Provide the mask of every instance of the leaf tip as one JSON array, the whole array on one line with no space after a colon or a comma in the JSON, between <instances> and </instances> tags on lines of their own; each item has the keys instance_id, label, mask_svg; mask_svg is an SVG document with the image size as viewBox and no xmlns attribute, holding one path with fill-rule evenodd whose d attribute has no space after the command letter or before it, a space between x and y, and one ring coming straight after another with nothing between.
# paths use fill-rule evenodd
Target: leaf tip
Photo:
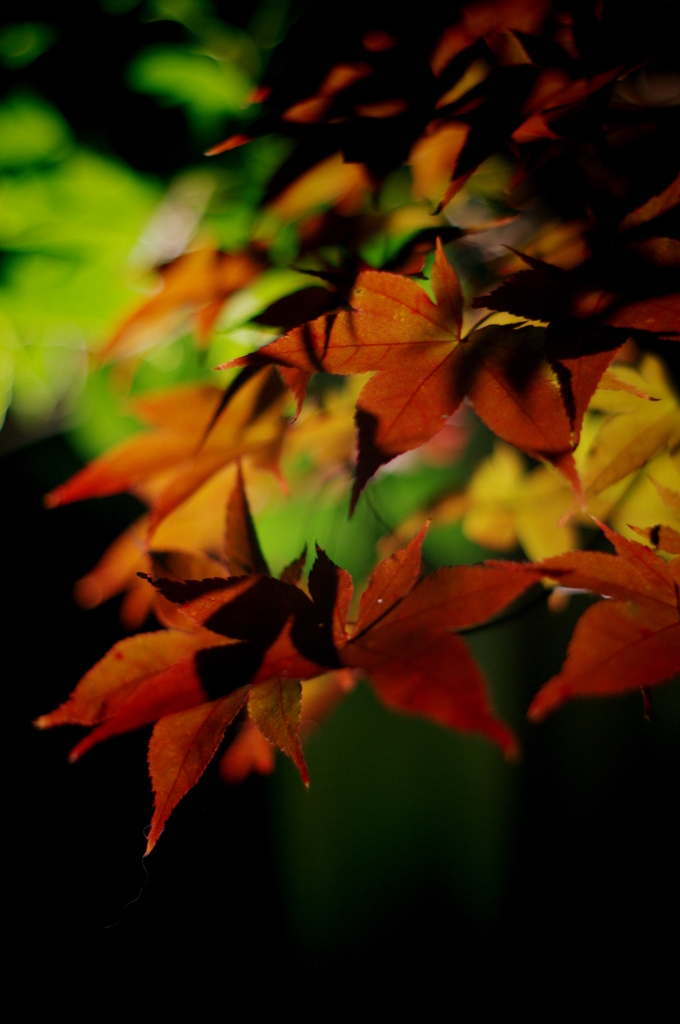
<instances>
[{"instance_id":1,"label":"leaf tip","mask_svg":"<svg viewBox=\"0 0 680 1024\"><path fill-rule=\"evenodd\" d=\"M235 134L205 151L204 155L207 157L215 156L248 143L251 141L251 137L244 134Z\"/></svg>"},{"instance_id":2,"label":"leaf tip","mask_svg":"<svg viewBox=\"0 0 680 1024\"><path fill-rule=\"evenodd\" d=\"M536 700L534 700L527 711L527 719L533 724L537 724L545 718L547 714L547 710L539 705Z\"/></svg>"},{"instance_id":3,"label":"leaf tip","mask_svg":"<svg viewBox=\"0 0 680 1024\"><path fill-rule=\"evenodd\" d=\"M509 763L518 763L521 758L521 749L519 743L512 729L511 729L503 723L499 723L500 727L498 730L494 730L496 734L493 738L497 740L501 748L506 761Z\"/></svg>"},{"instance_id":4,"label":"leaf tip","mask_svg":"<svg viewBox=\"0 0 680 1024\"><path fill-rule=\"evenodd\" d=\"M87 752L100 742L100 729L95 729L86 735L68 754L67 760L69 764L74 764Z\"/></svg>"},{"instance_id":5,"label":"leaf tip","mask_svg":"<svg viewBox=\"0 0 680 1024\"><path fill-rule=\"evenodd\" d=\"M144 834L147 841L143 857L144 859L150 854L157 844L161 836L165 830L165 819L157 820L158 814L157 809L155 809L153 819L148 827L144 829Z\"/></svg>"},{"instance_id":6,"label":"leaf tip","mask_svg":"<svg viewBox=\"0 0 680 1024\"><path fill-rule=\"evenodd\" d=\"M143 856L143 858L147 858L155 847L157 843L159 836L155 835L153 829L149 834L147 841L146 847Z\"/></svg>"},{"instance_id":7,"label":"leaf tip","mask_svg":"<svg viewBox=\"0 0 680 1024\"><path fill-rule=\"evenodd\" d=\"M220 371L235 368L239 366L248 366L247 359L249 357L245 356L230 360L212 367L212 371Z\"/></svg>"},{"instance_id":8,"label":"leaf tip","mask_svg":"<svg viewBox=\"0 0 680 1024\"><path fill-rule=\"evenodd\" d=\"M540 722L559 707L574 694L565 680L557 676L547 682L539 691L533 699L527 711L527 718L531 723L536 724Z\"/></svg>"},{"instance_id":9,"label":"leaf tip","mask_svg":"<svg viewBox=\"0 0 680 1024\"><path fill-rule=\"evenodd\" d=\"M512 742L508 744L504 751L505 760L510 764L518 764L521 760L522 754L521 749L517 741L513 738Z\"/></svg>"}]
</instances>

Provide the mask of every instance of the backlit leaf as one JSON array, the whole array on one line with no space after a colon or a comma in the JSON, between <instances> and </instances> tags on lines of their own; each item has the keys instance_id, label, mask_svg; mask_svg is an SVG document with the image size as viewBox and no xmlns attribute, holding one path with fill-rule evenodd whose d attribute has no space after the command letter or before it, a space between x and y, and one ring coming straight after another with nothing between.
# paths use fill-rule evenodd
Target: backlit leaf
<instances>
[{"instance_id":1,"label":"backlit leaf","mask_svg":"<svg viewBox=\"0 0 680 1024\"><path fill-rule=\"evenodd\" d=\"M104 347L100 358L107 360L119 359L145 350L193 326L199 340L204 343L208 340L220 311L229 296L247 285L262 272L262 265L247 254L226 254L208 248L183 254L162 270L160 287L157 293L144 303L127 318Z\"/></svg>"},{"instance_id":2,"label":"backlit leaf","mask_svg":"<svg viewBox=\"0 0 680 1024\"><path fill-rule=\"evenodd\" d=\"M126 490L138 490L143 496L147 489L154 492L148 528L147 541L154 534L163 520L186 501L226 466L247 456L261 468L277 472L282 439L287 425L283 414L283 390L279 380L270 373L255 374L237 391L206 437L206 432L213 422L221 403L222 392L213 388L180 388L174 394L176 405L184 407L177 423L164 427L168 413L168 395L156 407L148 398L141 404L142 412L160 424L157 429L135 436L94 461L45 498L49 508L90 497L103 496Z\"/></svg>"},{"instance_id":3,"label":"backlit leaf","mask_svg":"<svg viewBox=\"0 0 680 1024\"><path fill-rule=\"evenodd\" d=\"M380 618L411 590L420 575L422 543L427 529L426 524L408 545L380 562L371 575L366 589L361 596L358 619L353 632L357 633L362 632Z\"/></svg>"},{"instance_id":4,"label":"backlit leaf","mask_svg":"<svg viewBox=\"0 0 680 1024\"><path fill-rule=\"evenodd\" d=\"M356 416L359 438L359 454L352 497L352 508L364 486L379 467L397 455L423 444L436 434L467 393L481 418L500 436L537 457L551 460L575 486L579 484L571 458L572 444L570 423L559 389L542 354L542 333L536 328L488 327L474 332L460 344L462 302L457 279L439 243L431 281L437 301L436 306L416 283L390 274L366 271L359 275L350 299L353 311L336 313L304 325L253 354L224 365L253 366L274 362L282 366L284 380L289 370L307 375L320 371L343 374L379 371L364 387L357 402ZM296 376L292 385L298 398L307 380Z\"/></svg>"},{"instance_id":5,"label":"backlit leaf","mask_svg":"<svg viewBox=\"0 0 680 1024\"><path fill-rule=\"evenodd\" d=\"M309 785L309 778L300 740L299 733L302 705L302 688L299 680L276 678L252 687L248 700L248 712L251 719L263 735L291 758L300 771L304 784Z\"/></svg>"},{"instance_id":6,"label":"backlit leaf","mask_svg":"<svg viewBox=\"0 0 680 1024\"><path fill-rule=\"evenodd\" d=\"M572 697L612 695L662 682L680 671L680 608L678 594L678 560L668 564L643 545L623 538L603 526L616 551L616 555L587 552L576 552L537 563L547 576L565 586L590 590L615 600L590 607L579 620L570 644L565 664L561 672L546 683L530 706L529 717L537 721Z\"/></svg>"},{"instance_id":7,"label":"backlit leaf","mask_svg":"<svg viewBox=\"0 0 680 1024\"><path fill-rule=\"evenodd\" d=\"M35 725L41 729L63 724L95 725L113 716L144 681L168 668L197 650L222 641L206 632L197 635L174 630L161 630L156 632L139 634L122 640L115 644L103 658L86 673L66 702L53 712L37 719Z\"/></svg>"},{"instance_id":8,"label":"backlit leaf","mask_svg":"<svg viewBox=\"0 0 680 1024\"><path fill-rule=\"evenodd\" d=\"M227 728L245 702L248 689L244 687L224 698L164 717L156 724L149 746L149 767L155 798L154 813L147 841L145 856L153 849L171 812L184 795L196 784L216 752Z\"/></svg>"}]
</instances>

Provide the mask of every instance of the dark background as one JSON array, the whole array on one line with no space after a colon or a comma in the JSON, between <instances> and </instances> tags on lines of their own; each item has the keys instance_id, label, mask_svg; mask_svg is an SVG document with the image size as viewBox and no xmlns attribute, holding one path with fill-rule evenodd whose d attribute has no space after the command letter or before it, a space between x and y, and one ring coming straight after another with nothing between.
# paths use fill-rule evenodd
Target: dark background
<instances>
[{"instance_id":1,"label":"dark background","mask_svg":"<svg viewBox=\"0 0 680 1024\"><path fill-rule=\"evenodd\" d=\"M519 732L525 754L519 765L506 765L480 741L455 736L387 712L360 686L308 749L312 788L306 795L292 769L280 759L275 776L228 789L220 785L213 767L174 813L165 835L145 866L143 830L151 818L151 795L145 769L147 734L131 734L96 749L74 768L65 764L75 730L36 733L29 722L61 702L83 672L121 635L115 602L86 613L71 602L71 587L138 511L132 498L105 499L47 512L41 496L79 467L66 439L54 436L4 454L1 461L5 688L11 711L6 729L5 807L6 845L13 857L5 879L11 941L41 979L56 969L67 993L92 985L110 994L161 969L165 982L191 984L211 978L211 996L246 982L255 1002L266 992L285 991L285 1002L307 1004L316 983L326 985L323 1008L352 994L365 979L380 993L443 989L462 996L472 986L480 1006L505 991L530 1002L545 978L571 995L592 978L604 985L624 968L623 991L639 982L653 997L666 974L667 955L677 948L680 695L677 680L653 693L656 722L644 721L640 696L572 705L537 728L525 725L524 710L541 683L560 667L571 628L586 601L578 598L560 620L538 604L514 622L475 635L472 646L497 686L497 705ZM57 25L60 41L21 73L7 73L3 88L28 85L60 108L80 141L164 178L201 157L182 113L124 89L120 70L143 45L184 38L182 26L171 22L141 23L136 9L114 18L94 3L83 6L22 4L21 17ZM246 25L253 9L244 4L224 6L224 17Z\"/></svg>"},{"instance_id":2,"label":"dark background","mask_svg":"<svg viewBox=\"0 0 680 1024\"><path fill-rule=\"evenodd\" d=\"M10 874L19 894L16 933L45 970L71 957L123 963L143 975L155 961L217 964L235 978L271 955L270 976L305 965L307 981L344 978L343 991L360 976L387 978L397 972L409 987L433 970L460 986L481 970L521 989L528 971L579 986L585 977L633 959L643 974L650 955L658 966L673 949L678 923L678 683L654 692L655 722L644 721L640 696L573 705L535 729L522 724L522 711L542 681L559 666L577 607L557 627L541 604L515 622L475 636L475 651L497 681L500 661L512 661L513 693L497 695L501 709L519 729L525 754L519 765L506 765L487 745L394 715L379 707L363 686L351 696L308 749L312 788L307 795L291 767L280 759L276 774L227 790L212 769L182 802L146 867L142 864L143 832L151 817L151 794L145 771L146 733L123 737L97 748L74 768L65 764L75 729L40 733L30 727L31 718L55 706L110 644L122 635L113 604L85 613L72 604L69 589L137 510L133 498L106 499L46 512L40 494L78 467L73 454L61 438L51 438L2 459L5 616L5 684L11 708L4 812L16 860ZM490 770L503 776L501 799L471 774ZM301 856L306 873L290 863Z\"/></svg>"}]
</instances>

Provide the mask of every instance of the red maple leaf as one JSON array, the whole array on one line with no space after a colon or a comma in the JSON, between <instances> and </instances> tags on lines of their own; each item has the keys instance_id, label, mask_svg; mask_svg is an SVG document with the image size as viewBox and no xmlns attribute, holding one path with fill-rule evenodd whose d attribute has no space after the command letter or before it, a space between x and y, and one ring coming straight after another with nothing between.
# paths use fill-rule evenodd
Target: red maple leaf
<instances>
[{"instance_id":1,"label":"red maple leaf","mask_svg":"<svg viewBox=\"0 0 680 1024\"><path fill-rule=\"evenodd\" d=\"M420 714L448 727L484 734L510 755L517 749L513 732L494 715L483 678L462 640L452 632L488 620L539 578L539 570L512 574L495 565L446 567L420 579L420 551L425 528L404 548L378 564L360 601L358 620L348 631L347 617L352 595L352 578L319 549L308 580L309 596L294 582L303 567L299 559L278 580L269 576L254 530L240 473L226 517L233 535L227 545L227 559L246 575L182 581L159 577L150 582L199 629L191 634L174 629L139 635L120 642L86 674L64 705L35 723L42 728L71 722L95 727L71 752L72 761L106 738L156 722L149 749L149 763L156 803L146 852L153 848L173 807L197 781L216 752L229 725L246 702L250 719L263 736L293 758L306 782L307 771L299 735L302 708L301 681L335 670L363 670L386 705L401 711ZM248 756L262 759L260 750Z\"/></svg>"},{"instance_id":2,"label":"red maple leaf","mask_svg":"<svg viewBox=\"0 0 680 1024\"><path fill-rule=\"evenodd\" d=\"M359 453L351 504L352 510L363 487L381 465L431 439L467 395L481 418L498 436L540 459L555 463L578 488L571 452L575 444L570 420L557 382L543 353L543 331L533 327L486 327L461 338L463 300L457 278L438 241L432 276L435 303L416 282L395 274L368 270L360 273L350 297L350 309L326 315L297 328L254 353L228 363L221 367L277 365L301 406L311 374L320 371L344 375L378 371L364 387L357 402L356 419L359 435Z\"/></svg>"},{"instance_id":3,"label":"red maple leaf","mask_svg":"<svg viewBox=\"0 0 680 1024\"><path fill-rule=\"evenodd\" d=\"M680 558L668 562L640 543L623 538L604 524L599 524L615 548L616 554L576 551L530 565L531 573L537 569L563 587L588 590L611 599L591 606L580 618L573 634L562 670L542 687L529 708L529 717L536 722L571 698L615 695L664 682L680 671ZM522 566L509 566L506 562L506 571L521 572Z\"/></svg>"}]
</instances>

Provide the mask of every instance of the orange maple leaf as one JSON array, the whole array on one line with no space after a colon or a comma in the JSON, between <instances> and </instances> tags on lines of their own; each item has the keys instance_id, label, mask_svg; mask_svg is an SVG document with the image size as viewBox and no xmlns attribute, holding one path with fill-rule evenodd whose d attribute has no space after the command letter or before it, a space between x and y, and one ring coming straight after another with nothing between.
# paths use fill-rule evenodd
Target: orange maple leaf
<instances>
[{"instance_id":1,"label":"orange maple leaf","mask_svg":"<svg viewBox=\"0 0 680 1024\"><path fill-rule=\"evenodd\" d=\"M146 852L152 850L173 807L198 780L218 748L231 721L247 701L249 718L263 736L293 758L306 782L307 774L299 733L302 710L301 681L336 670L364 670L384 703L403 712L420 714L446 726L484 734L510 755L517 749L514 735L491 710L485 683L462 640L451 633L487 620L526 590L540 576L539 570L512 574L492 565L447 567L419 580L423 528L410 544L378 565L363 595L356 624L348 632L347 617L352 595L352 578L319 549L308 580L309 596L294 583L261 573L181 582L160 576L150 582L198 628L193 634L172 630L138 636L118 644L83 679L65 705L35 723L42 728L71 722L96 726L71 752L72 761L106 738L156 722L149 749L149 767L157 800ZM227 512L236 538L226 552L235 565L266 567L253 527L240 473ZM246 768L263 760L261 750L246 752ZM284 573L293 580L301 569L300 559Z\"/></svg>"},{"instance_id":2,"label":"orange maple leaf","mask_svg":"<svg viewBox=\"0 0 680 1024\"><path fill-rule=\"evenodd\" d=\"M433 438L467 394L478 414L498 436L538 458L551 461L578 487L572 456L573 443L569 418L558 386L542 352L541 330L527 326L519 330L496 327L482 328L461 339L463 301L458 280L438 240L431 281L436 303L413 280L390 273L366 270L359 274L350 298L351 310L329 314L295 329L256 352L220 367L278 365L300 408L312 373L320 371L344 375L378 370L359 395L355 416L359 435L359 454L351 503L352 510L363 487L380 466Z\"/></svg>"},{"instance_id":3,"label":"orange maple leaf","mask_svg":"<svg viewBox=\"0 0 680 1024\"><path fill-rule=\"evenodd\" d=\"M542 687L529 708L529 717L536 722L571 698L615 695L661 683L680 671L680 559L674 558L668 563L645 546L622 537L605 525L599 524L617 552L613 555L595 552L571 552L532 565L531 570L538 568L548 577L565 587L588 590L611 599L591 606L581 617L575 629L562 670Z\"/></svg>"},{"instance_id":4,"label":"orange maple leaf","mask_svg":"<svg viewBox=\"0 0 680 1024\"><path fill-rule=\"evenodd\" d=\"M254 374L250 371L235 380L226 392L207 386L192 386L175 389L157 396L146 396L132 402L133 410L153 428L127 440L95 460L46 496L47 507L54 507L90 497L98 497L131 490L151 499L151 509L147 531L147 542L166 517L227 465L247 455L260 467L277 472L281 444L288 421L283 414L285 393L275 373ZM230 399L228 409L224 408L225 398Z\"/></svg>"},{"instance_id":5,"label":"orange maple leaf","mask_svg":"<svg viewBox=\"0 0 680 1024\"><path fill-rule=\"evenodd\" d=\"M203 346L207 342L217 319L228 297L248 284L263 271L263 264L246 253L226 253L208 248L185 253L161 269L159 290L127 317L109 340L99 356L105 361L123 358L141 352L193 325L198 340Z\"/></svg>"}]
</instances>

